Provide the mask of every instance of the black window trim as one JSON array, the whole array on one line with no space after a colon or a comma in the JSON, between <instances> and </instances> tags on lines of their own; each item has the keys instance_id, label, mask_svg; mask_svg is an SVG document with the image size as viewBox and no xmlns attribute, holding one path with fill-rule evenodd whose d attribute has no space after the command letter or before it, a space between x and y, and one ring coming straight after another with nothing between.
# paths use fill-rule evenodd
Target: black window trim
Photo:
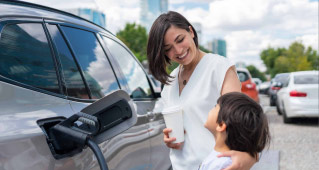
<instances>
[{"instance_id":1,"label":"black window trim","mask_svg":"<svg viewBox=\"0 0 319 170\"><path fill-rule=\"evenodd\" d=\"M120 41L112 37L105 34L100 34L100 36L103 36L110 39L114 41L123 47L131 56L137 63L142 69L145 75L149 85L152 93L152 97L148 98L132 98L133 101L151 101L156 100L155 93L148 76L146 75L148 75L141 64L132 52L127 48L125 44L124 44ZM110 57L112 57L113 58L112 62L115 62L111 64L113 64L120 68L119 63L114 58L115 58L111 53L106 44L103 41L103 45L107 50L109 54L110 52ZM122 71L121 69L118 69L118 74L120 74L121 79L125 80L126 82L126 84L128 84L123 72ZM126 89L129 89L129 87L125 86Z\"/></svg>"},{"instance_id":2,"label":"black window trim","mask_svg":"<svg viewBox=\"0 0 319 170\"><path fill-rule=\"evenodd\" d=\"M84 75L83 69L81 67L76 57L75 58L75 53L72 46L70 42L66 37L66 35L62 28L60 24L57 24L58 28L61 33L61 34L67 45L70 50L72 56L80 73L81 77L83 81L87 92L90 99L91 101L92 99L91 91L85 78Z\"/></svg>"},{"instance_id":3,"label":"black window trim","mask_svg":"<svg viewBox=\"0 0 319 170\"><path fill-rule=\"evenodd\" d=\"M1 38L2 32L5 28L6 26L10 25L19 24L36 23L41 24L45 33L49 46L52 59L54 63L54 66L56 73L57 76L60 93L56 93L46 90L36 87L20 82L13 80L4 76L0 75L0 81L2 81L11 84L28 89L50 95L61 98L66 99L66 96L61 93L62 91L61 85L61 81L59 78L57 65L54 53L52 53L53 51L52 46L49 44L51 43L49 38L45 29L46 29L43 19L27 18L27 17L22 20L18 18L17 18L13 20L6 20L0 21L1 28L0 33L0 40Z\"/></svg>"},{"instance_id":4,"label":"black window trim","mask_svg":"<svg viewBox=\"0 0 319 170\"><path fill-rule=\"evenodd\" d=\"M49 31L48 31L49 37L52 44L52 47L55 53L55 57L59 66L59 71L61 75L61 80L60 80L62 83L63 95L64 95L66 99L79 102L90 103L92 103L97 100L95 99L83 99L70 96L68 96L67 91L67 89L64 76L62 73L62 66L61 62L60 57L58 54L58 51L56 46L53 40ZM57 28L60 32L62 37L67 45L66 39L62 34L60 29L58 25L59 24L49 23L48 23L45 21L44 20L45 24L47 30L47 25L51 24L57 26ZM68 50L69 48L68 44L67 46ZM88 95L90 94L87 91ZM82 81L84 81L83 78Z\"/></svg>"}]
</instances>

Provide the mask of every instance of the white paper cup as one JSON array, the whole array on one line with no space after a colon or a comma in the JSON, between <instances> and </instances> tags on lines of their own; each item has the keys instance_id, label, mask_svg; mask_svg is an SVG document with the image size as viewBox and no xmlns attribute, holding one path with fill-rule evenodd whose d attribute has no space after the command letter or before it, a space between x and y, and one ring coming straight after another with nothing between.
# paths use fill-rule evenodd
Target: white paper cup
<instances>
[{"instance_id":1,"label":"white paper cup","mask_svg":"<svg viewBox=\"0 0 319 170\"><path fill-rule=\"evenodd\" d=\"M179 106L171 106L173 107L168 107L163 109L162 113L165 121L166 127L172 129L172 130L169 134L169 136L170 138L175 137L176 139L177 140L171 143L179 143L184 141L184 136L183 117L183 111L181 107Z\"/></svg>"}]
</instances>

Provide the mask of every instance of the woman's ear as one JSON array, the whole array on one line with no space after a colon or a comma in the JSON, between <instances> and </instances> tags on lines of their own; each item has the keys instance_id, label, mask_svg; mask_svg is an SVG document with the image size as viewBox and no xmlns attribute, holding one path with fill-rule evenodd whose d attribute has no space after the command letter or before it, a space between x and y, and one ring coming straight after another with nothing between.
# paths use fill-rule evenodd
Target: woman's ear
<instances>
[{"instance_id":1,"label":"woman's ear","mask_svg":"<svg viewBox=\"0 0 319 170\"><path fill-rule=\"evenodd\" d=\"M189 26L189 28L192 38L194 38L194 32L192 26Z\"/></svg>"},{"instance_id":2,"label":"woman's ear","mask_svg":"<svg viewBox=\"0 0 319 170\"><path fill-rule=\"evenodd\" d=\"M221 132L222 132L226 131L227 125L223 122L221 123L219 123L216 128L216 131Z\"/></svg>"}]
</instances>

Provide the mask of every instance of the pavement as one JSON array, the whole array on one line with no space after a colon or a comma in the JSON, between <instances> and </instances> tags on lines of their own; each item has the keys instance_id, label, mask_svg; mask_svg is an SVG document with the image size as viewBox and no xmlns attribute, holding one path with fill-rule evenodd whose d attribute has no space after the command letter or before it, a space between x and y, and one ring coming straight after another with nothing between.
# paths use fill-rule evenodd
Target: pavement
<instances>
[{"instance_id":1,"label":"pavement","mask_svg":"<svg viewBox=\"0 0 319 170\"><path fill-rule=\"evenodd\" d=\"M319 119L315 118L302 118L294 119L293 123L289 124L283 123L283 119L281 115L277 114L276 107L269 107L269 97L265 95L260 95L260 103L264 110L264 112L267 116L269 124L269 128L271 137L271 141L268 152L267 148L263 153L260 161L253 166L252 170L317 170L319 166L319 160L318 162L319 154Z\"/></svg>"},{"instance_id":2,"label":"pavement","mask_svg":"<svg viewBox=\"0 0 319 170\"><path fill-rule=\"evenodd\" d=\"M279 170L279 158L280 160L279 153L281 153L277 150L267 150L262 152L260 160L250 169L253 170Z\"/></svg>"},{"instance_id":3,"label":"pavement","mask_svg":"<svg viewBox=\"0 0 319 170\"><path fill-rule=\"evenodd\" d=\"M280 151L278 150L266 150L268 149L264 150L260 156L261 156L259 162L258 162L250 169L253 170L279 170L280 168L279 163L280 165ZM269 101L268 97L264 96L260 96L260 103L263 108L265 114L271 110L271 108L268 101Z\"/></svg>"}]
</instances>

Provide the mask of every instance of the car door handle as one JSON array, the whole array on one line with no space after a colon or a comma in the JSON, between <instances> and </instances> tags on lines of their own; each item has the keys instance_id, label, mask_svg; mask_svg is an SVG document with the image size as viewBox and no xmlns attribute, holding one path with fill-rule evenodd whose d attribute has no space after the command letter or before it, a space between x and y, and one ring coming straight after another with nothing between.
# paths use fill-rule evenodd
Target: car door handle
<instances>
[{"instance_id":1,"label":"car door handle","mask_svg":"<svg viewBox=\"0 0 319 170\"><path fill-rule=\"evenodd\" d=\"M160 113L161 115L161 112L157 112L149 111L148 113L147 111L147 116L149 120L149 121L153 121L157 118Z\"/></svg>"}]
</instances>

